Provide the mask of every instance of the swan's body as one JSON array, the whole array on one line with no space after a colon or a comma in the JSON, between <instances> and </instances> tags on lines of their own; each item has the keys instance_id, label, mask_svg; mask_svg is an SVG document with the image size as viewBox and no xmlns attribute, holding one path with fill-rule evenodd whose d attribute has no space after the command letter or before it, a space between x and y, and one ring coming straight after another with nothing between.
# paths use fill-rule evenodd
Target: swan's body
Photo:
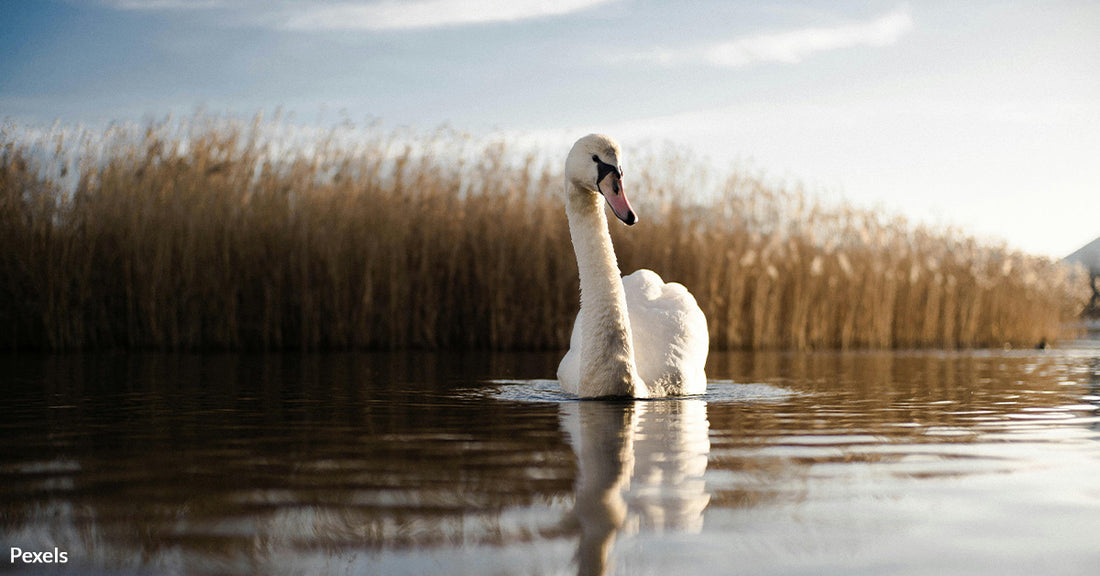
<instances>
[{"instance_id":1,"label":"swan's body","mask_svg":"<svg viewBox=\"0 0 1100 576\"><path fill-rule=\"evenodd\" d=\"M582 397L623 396L640 398L704 393L706 386L704 366L709 347L709 340L705 317L692 295L679 283L665 283L653 271L641 270L621 279L601 201L605 198L616 216L630 226L637 220L622 188L618 146L607 136L589 135L577 141L567 158L565 183L566 211L578 264L581 292L581 308L574 325L569 350L559 365L558 378L564 390Z\"/></svg>"}]
</instances>

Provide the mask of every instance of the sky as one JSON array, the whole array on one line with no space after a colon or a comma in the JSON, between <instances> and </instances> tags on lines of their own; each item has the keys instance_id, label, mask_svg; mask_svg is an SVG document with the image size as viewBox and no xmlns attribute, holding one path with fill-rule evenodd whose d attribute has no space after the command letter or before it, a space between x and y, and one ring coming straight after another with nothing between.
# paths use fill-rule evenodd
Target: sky
<instances>
[{"instance_id":1,"label":"sky","mask_svg":"<svg viewBox=\"0 0 1100 576\"><path fill-rule=\"evenodd\" d=\"M373 120L428 132L444 124L471 134L506 134L565 150L577 136L604 131L625 145L668 142L721 169L747 168L831 201L842 200L934 225L953 225L970 234L1039 255L1063 257L1100 234L1100 1L858 1L432 0L2 0L0 10L0 118L23 125L81 124L86 126L206 112L246 118L278 109L304 123Z\"/></svg>"}]
</instances>

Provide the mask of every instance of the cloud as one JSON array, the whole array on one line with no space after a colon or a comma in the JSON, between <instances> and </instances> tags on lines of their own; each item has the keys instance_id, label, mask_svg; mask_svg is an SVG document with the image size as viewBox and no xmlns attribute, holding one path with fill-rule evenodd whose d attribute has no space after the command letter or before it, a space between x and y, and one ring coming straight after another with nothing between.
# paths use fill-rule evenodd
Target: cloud
<instances>
[{"instance_id":1,"label":"cloud","mask_svg":"<svg viewBox=\"0 0 1100 576\"><path fill-rule=\"evenodd\" d=\"M222 14L234 22L292 30L314 31L337 30L396 30L419 29L501 22L510 22L570 14L621 0L390 0L325 2L314 0L99 0L108 6L119 10L152 12L159 11L191 11L206 10Z\"/></svg>"},{"instance_id":2,"label":"cloud","mask_svg":"<svg viewBox=\"0 0 1100 576\"><path fill-rule=\"evenodd\" d=\"M106 5L119 10L142 11L185 10L197 10L223 8L227 5L221 0L105 0Z\"/></svg>"},{"instance_id":3,"label":"cloud","mask_svg":"<svg viewBox=\"0 0 1100 576\"><path fill-rule=\"evenodd\" d=\"M629 60L658 62L664 64L680 64L690 62L702 62L719 67L738 68L764 62L797 63L817 53L859 46L884 46L894 44L912 28L913 22L907 6L903 5L888 13L868 21L832 27L810 27L783 32L755 35L731 41L700 47L681 49L660 48L628 57Z\"/></svg>"},{"instance_id":4,"label":"cloud","mask_svg":"<svg viewBox=\"0 0 1100 576\"><path fill-rule=\"evenodd\" d=\"M414 29L501 22L508 22L562 15L592 8L613 0L417 0L409 2L384 0L380 2L354 2L301 6L284 21L283 28L303 30L377 30Z\"/></svg>"}]
</instances>

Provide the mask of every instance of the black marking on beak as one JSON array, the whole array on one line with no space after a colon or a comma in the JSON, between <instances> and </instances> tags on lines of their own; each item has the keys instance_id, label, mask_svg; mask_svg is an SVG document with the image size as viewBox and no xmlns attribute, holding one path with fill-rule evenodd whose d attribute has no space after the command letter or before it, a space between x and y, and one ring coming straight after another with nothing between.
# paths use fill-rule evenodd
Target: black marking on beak
<instances>
[{"instance_id":1,"label":"black marking on beak","mask_svg":"<svg viewBox=\"0 0 1100 576\"><path fill-rule=\"evenodd\" d=\"M613 173L622 178L623 173L621 169L605 162L601 161L598 155L593 155L592 158L597 165L598 170L597 183L597 188L599 185L607 175ZM620 193L620 187L617 181L613 187L613 191L616 195Z\"/></svg>"}]
</instances>

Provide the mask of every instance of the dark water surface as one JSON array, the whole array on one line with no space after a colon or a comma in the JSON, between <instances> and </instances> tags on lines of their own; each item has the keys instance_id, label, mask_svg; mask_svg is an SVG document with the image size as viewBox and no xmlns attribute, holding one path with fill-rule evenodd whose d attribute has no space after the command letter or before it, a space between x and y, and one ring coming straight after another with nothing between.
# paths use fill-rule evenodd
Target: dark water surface
<instances>
[{"instance_id":1,"label":"dark water surface","mask_svg":"<svg viewBox=\"0 0 1100 576\"><path fill-rule=\"evenodd\" d=\"M0 357L0 541L5 555L0 572L96 574L813 574L1096 574L1100 566L1100 348L1016 352L712 353L706 397L640 402L576 401L563 396L552 381L558 355L351 354L258 356L114 355ZM65 554L65 564L24 564L9 557L11 549Z\"/></svg>"}]
</instances>

